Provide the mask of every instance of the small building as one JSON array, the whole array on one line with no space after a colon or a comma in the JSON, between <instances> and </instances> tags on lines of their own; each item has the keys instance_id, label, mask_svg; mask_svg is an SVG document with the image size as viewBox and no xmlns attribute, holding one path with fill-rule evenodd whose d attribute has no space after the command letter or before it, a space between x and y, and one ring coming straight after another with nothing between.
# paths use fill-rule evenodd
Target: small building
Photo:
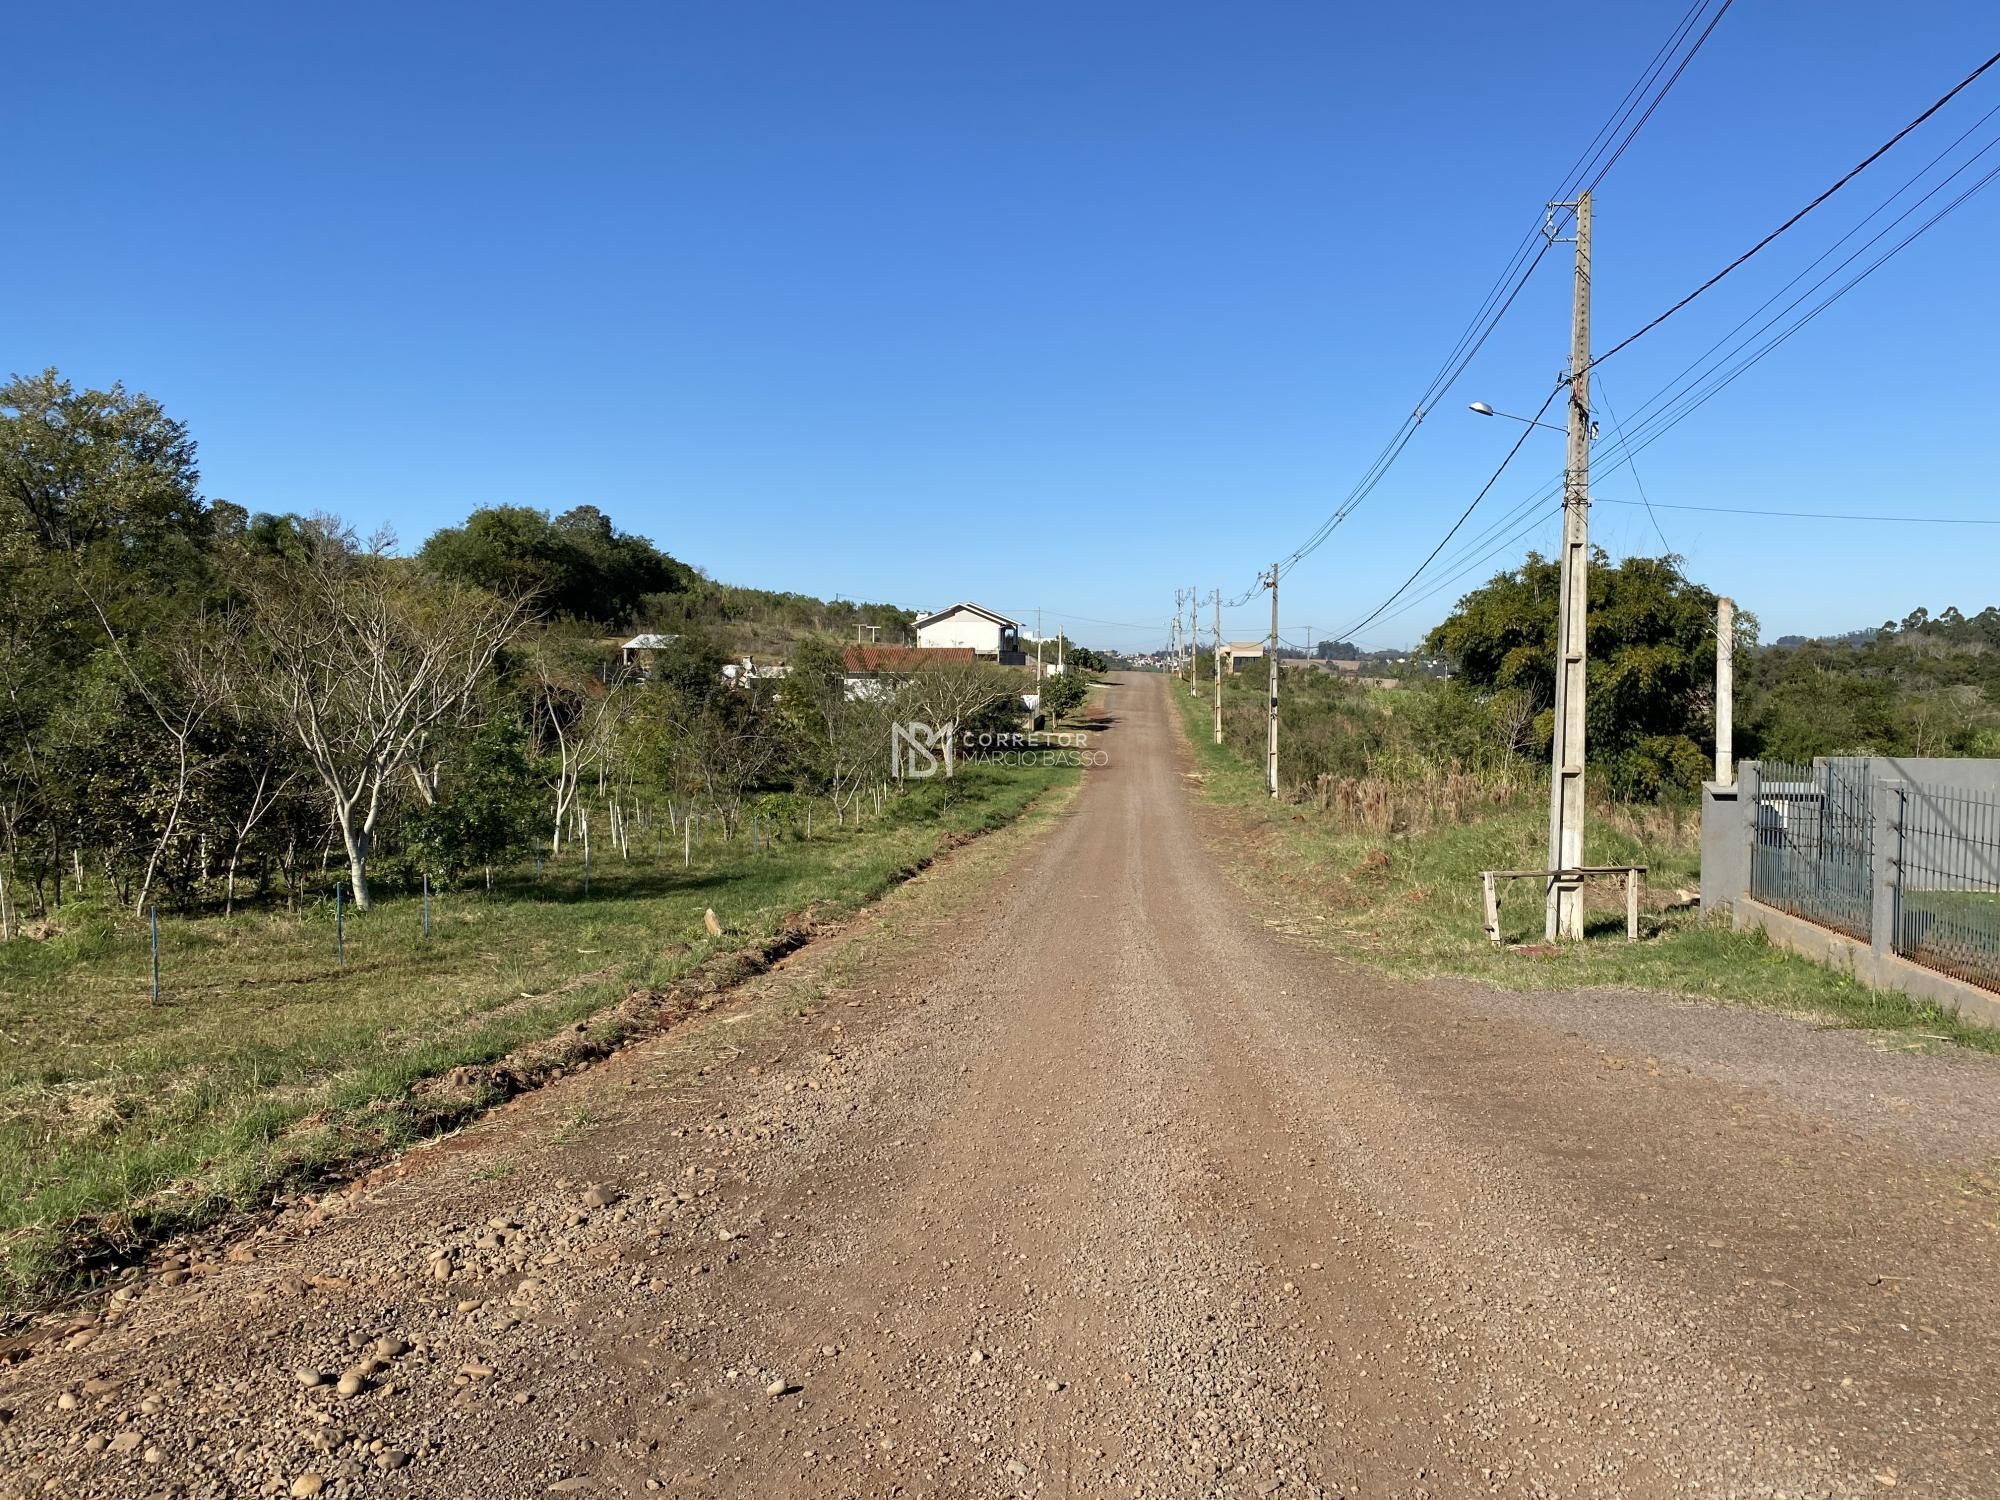
<instances>
[{"instance_id":1,"label":"small building","mask_svg":"<svg viewBox=\"0 0 2000 1500\"><path fill-rule=\"evenodd\" d=\"M787 675L789 668L785 663L774 658L760 658L745 656L735 661L725 662L720 669L724 681L732 686L747 687L757 682L778 680Z\"/></svg>"},{"instance_id":2,"label":"small building","mask_svg":"<svg viewBox=\"0 0 2000 1500\"><path fill-rule=\"evenodd\" d=\"M977 660L977 653L970 647L914 647L854 643L846 646L843 653L843 671L847 698L874 697L926 666L954 663L970 663Z\"/></svg>"},{"instance_id":3,"label":"small building","mask_svg":"<svg viewBox=\"0 0 2000 1500\"><path fill-rule=\"evenodd\" d=\"M655 657L677 640L677 636L670 634L640 633L625 641L620 648L620 665L644 677L650 676Z\"/></svg>"},{"instance_id":4,"label":"small building","mask_svg":"<svg viewBox=\"0 0 2000 1500\"><path fill-rule=\"evenodd\" d=\"M1265 643L1261 641L1231 642L1224 647L1223 653L1229 672L1233 674L1241 672L1245 664L1263 661L1265 653Z\"/></svg>"},{"instance_id":5,"label":"small building","mask_svg":"<svg viewBox=\"0 0 2000 1500\"><path fill-rule=\"evenodd\" d=\"M944 610L919 617L913 624L919 648L952 649L969 649L979 656L1011 665L1021 665L1020 624L996 612L968 602L958 602Z\"/></svg>"}]
</instances>

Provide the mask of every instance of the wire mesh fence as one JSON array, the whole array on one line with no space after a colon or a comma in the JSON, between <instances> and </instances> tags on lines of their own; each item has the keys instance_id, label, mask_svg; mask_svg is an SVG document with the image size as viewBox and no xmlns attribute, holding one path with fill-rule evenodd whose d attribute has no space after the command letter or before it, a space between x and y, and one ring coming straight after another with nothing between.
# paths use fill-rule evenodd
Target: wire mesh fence
<instances>
[{"instance_id":1,"label":"wire mesh fence","mask_svg":"<svg viewBox=\"0 0 2000 1500\"><path fill-rule=\"evenodd\" d=\"M1893 944L1895 953L1932 969L1989 989L2000 990L2000 797L1912 783L1898 790L1896 865L1897 883Z\"/></svg>"},{"instance_id":2,"label":"wire mesh fence","mask_svg":"<svg viewBox=\"0 0 2000 1500\"><path fill-rule=\"evenodd\" d=\"M1750 875L1751 895L1757 900L1866 941L1872 938L1873 817L1871 785L1866 762L1817 762L1809 767L1768 760L1762 761Z\"/></svg>"}]
</instances>

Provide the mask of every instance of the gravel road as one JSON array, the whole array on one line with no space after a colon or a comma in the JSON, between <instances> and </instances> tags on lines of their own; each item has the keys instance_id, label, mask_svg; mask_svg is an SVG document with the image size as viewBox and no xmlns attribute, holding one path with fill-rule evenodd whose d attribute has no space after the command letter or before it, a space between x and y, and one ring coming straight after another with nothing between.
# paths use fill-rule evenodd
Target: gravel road
<instances>
[{"instance_id":1,"label":"gravel road","mask_svg":"<svg viewBox=\"0 0 2000 1500\"><path fill-rule=\"evenodd\" d=\"M0 1496L1076 1495L1081 1496L1991 1496L1999 1494L2000 1072L1987 1058L1900 1053L1865 1035L1639 994L1499 994L1471 984L1395 982L1272 933L1221 871L1222 824L1194 805L1165 679L1127 677L1110 691L1105 765L1058 818L975 843L682 1029L520 1099L475 1128L243 1236L161 1260L0 1370Z\"/></svg>"}]
</instances>

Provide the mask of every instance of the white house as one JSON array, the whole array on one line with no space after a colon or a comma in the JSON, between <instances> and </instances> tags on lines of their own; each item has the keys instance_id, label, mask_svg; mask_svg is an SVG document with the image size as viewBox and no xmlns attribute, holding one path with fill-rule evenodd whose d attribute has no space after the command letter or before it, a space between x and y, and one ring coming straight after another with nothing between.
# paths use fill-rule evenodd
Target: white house
<instances>
[{"instance_id":1,"label":"white house","mask_svg":"<svg viewBox=\"0 0 2000 1500\"><path fill-rule=\"evenodd\" d=\"M981 657L1016 665L1021 661L1020 624L998 613L967 602L959 602L944 610L918 618L914 623L917 645L922 648L969 648Z\"/></svg>"},{"instance_id":2,"label":"white house","mask_svg":"<svg viewBox=\"0 0 2000 1500\"><path fill-rule=\"evenodd\" d=\"M1228 671L1233 674L1241 672L1245 663L1260 661L1265 654L1265 643L1260 641L1253 642L1231 642L1224 649L1224 655L1228 665Z\"/></svg>"}]
</instances>

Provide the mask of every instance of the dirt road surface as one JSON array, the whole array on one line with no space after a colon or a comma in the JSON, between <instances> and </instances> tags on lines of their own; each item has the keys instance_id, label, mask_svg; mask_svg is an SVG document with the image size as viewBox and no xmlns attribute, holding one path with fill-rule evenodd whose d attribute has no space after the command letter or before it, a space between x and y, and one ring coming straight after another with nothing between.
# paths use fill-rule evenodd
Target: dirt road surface
<instances>
[{"instance_id":1,"label":"dirt road surface","mask_svg":"<svg viewBox=\"0 0 2000 1500\"><path fill-rule=\"evenodd\" d=\"M540 1091L393 1169L148 1278L0 1376L0 1496L546 1496L1811 1496L2000 1494L1999 1250L2000 1069L1979 1056L1924 1056L1788 1019L1633 994L1507 995L1466 984L1394 982L1273 934L1224 874L1226 830L1191 799L1165 678L1114 686L1102 767L1060 816L974 844L686 1028Z\"/></svg>"}]
</instances>

